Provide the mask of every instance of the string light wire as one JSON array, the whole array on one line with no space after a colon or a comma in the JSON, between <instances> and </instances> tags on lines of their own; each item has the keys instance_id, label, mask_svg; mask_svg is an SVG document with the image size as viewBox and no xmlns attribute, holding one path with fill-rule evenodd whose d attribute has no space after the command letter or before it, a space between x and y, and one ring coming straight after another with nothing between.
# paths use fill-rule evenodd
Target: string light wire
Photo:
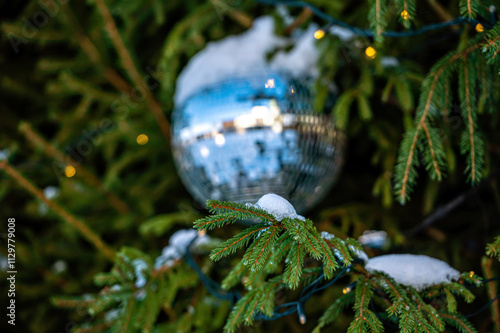
<instances>
[{"instance_id":1,"label":"string light wire","mask_svg":"<svg viewBox=\"0 0 500 333\"><path fill-rule=\"evenodd\" d=\"M459 17L446 22L430 24L414 30L402 31L386 31L382 32L382 36L396 38L410 37L420 35L430 31L457 25L474 25L481 24L486 29L490 29L495 25L496 21L494 12L495 12L494 8L490 9L491 15L491 23L486 21L481 21L464 17ZM375 37L376 35L373 31L366 29L362 29L358 27L352 26L345 22L331 16L323 12L315 6L304 1L270 0L255 0L256 2L271 5L285 5L291 7L309 8L315 15L328 23L328 26L334 25L342 27L349 30L358 36L367 37ZM324 31L329 31L325 29L320 29Z\"/></svg>"},{"instance_id":2,"label":"string light wire","mask_svg":"<svg viewBox=\"0 0 500 333\"><path fill-rule=\"evenodd\" d=\"M301 293L298 301L288 302L275 307L271 317L259 312L252 319L259 320L271 321L297 312L301 324L306 324L306 316L304 312L304 304L316 293L327 288L332 285L353 268L356 264L364 262L358 258L354 258L352 264L344 267L334 278L323 285L321 284L325 278L323 272L313 281L304 288ZM190 251L190 247L196 239L195 237L187 247L183 258L188 265L194 270L199 277L202 283L213 296L221 300L229 300L232 308L237 301L241 299L241 294L237 291L226 291L216 282L205 275L195 261ZM492 299L476 312L475 312L464 317L469 318L475 316L486 309L495 301L500 297L500 293ZM356 281L347 286L345 294L353 291L356 286ZM383 290L376 289L377 295L383 298L390 299ZM494 278L482 281L487 282L500 279L500 276ZM395 325L385 321L388 325Z\"/></svg>"}]
</instances>

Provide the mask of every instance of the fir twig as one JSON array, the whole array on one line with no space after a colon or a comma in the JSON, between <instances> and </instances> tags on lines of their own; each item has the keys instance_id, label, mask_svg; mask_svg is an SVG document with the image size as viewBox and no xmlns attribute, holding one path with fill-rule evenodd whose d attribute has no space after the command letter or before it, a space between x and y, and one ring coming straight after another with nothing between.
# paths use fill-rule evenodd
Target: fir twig
<instances>
[{"instance_id":1,"label":"fir twig","mask_svg":"<svg viewBox=\"0 0 500 333\"><path fill-rule=\"evenodd\" d=\"M0 161L0 169L2 169L14 179L22 187L35 197L43 202L57 214L63 220L73 227L85 238L91 243L110 260L113 261L115 257L115 252L96 234L83 222L68 212L56 203L48 199L43 193L43 192L34 185L26 178L6 161Z\"/></svg>"},{"instance_id":2,"label":"fir twig","mask_svg":"<svg viewBox=\"0 0 500 333\"><path fill-rule=\"evenodd\" d=\"M78 23L79 21L72 11L70 6L62 6L62 10L67 17L67 23L73 27L78 44L84 52L95 65L100 67L103 66L103 61L102 56L93 42L84 32L82 28ZM103 70L103 74L107 81L119 91L127 95L131 93L132 88L111 66L104 66Z\"/></svg>"},{"instance_id":3,"label":"fir twig","mask_svg":"<svg viewBox=\"0 0 500 333\"><path fill-rule=\"evenodd\" d=\"M302 11L297 17L290 25L285 28L285 33L287 34L291 34L294 30L302 25L313 13L313 12L309 7L305 7Z\"/></svg>"},{"instance_id":4,"label":"fir twig","mask_svg":"<svg viewBox=\"0 0 500 333\"><path fill-rule=\"evenodd\" d=\"M454 18L440 3L436 0L426 0L429 4L434 10L439 17L444 21L449 21L453 19ZM456 27L452 27L453 29L457 30L460 28Z\"/></svg>"},{"instance_id":5,"label":"fir twig","mask_svg":"<svg viewBox=\"0 0 500 333\"><path fill-rule=\"evenodd\" d=\"M104 27L112 41L124 68L131 80L137 88L144 86L143 78L137 68L133 60L130 52L126 46L119 32L105 0L94 0L98 10L103 20ZM161 131L168 143L170 143L170 125L160 105L156 100L150 90L146 88L143 91L146 102L150 110L156 119Z\"/></svg>"},{"instance_id":6,"label":"fir twig","mask_svg":"<svg viewBox=\"0 0 500 333\"><path fill-rule=\"evenodd\" d=\"M479 48L484 46L482 41L478 41L462 51L446 56L432 68L422 87L422 92L417 111L416 128L407 132L403 141L397 163L395 177L396 183L395 190L400 202L404 203L408 200L411 190L416 178L416 171L415 167L418 163L415 156L421 131L425 132L429 122L428 118L432 120L431 110L434 106L434 99L438 89L442 84L443 77L449 74L449 67L454 64L457 60L462 59ZM427 162L427 168L432 171L431 176L434 175L439 179L441 178L441 170L444 166L444 151L441 149L436 149L435 145L441 145L440 137L433 134L426 135L430 156L429 160L432 164L431 168ZM500 37L500 35L489 41L488 45L493 45ZM474 168L480 167L475 159ZM477 179L477 170L473 169L476 172L473 179ZM477 134L472 140L479 140Z\"/></svg>"},{"instance_id":7,"label":"fir twig","mask_svg":"<svg viewBox=\"0 0 500 333\"><path fill-rule=\"evenodd\" d=\"M470 178L472 183L474 184L481 178L482 158L479 158L481 152L476 150L482 148L482 145L478 143L479 139L475 131L476 116L475 103L475 96L472 96L471 88L472 90L474 80L470 79L473 74L469 72L473 67L469 65L472 60L464 56L461 66L461 83L464 89L460 91L460 96L464 105L463 106L463 111L467 126L467 134L462 137L463 152L469 152L468 168L470 168Z\"/></svg>"},{"instance_id":8,"label":"fir twig","mask_svg":"<svg viewBox=\"0 0 500 333\"><path fill-rule=\"evenodd\" d=\"M42 150L47 155L52 157L64 165L70 165L74 167L77 175L82 177L86 183L105 195L107 198L111 206L119 213L123 215L128 214L130 210L126 203L119 198L112 192L105 188L104 184L90 171L70 157L65 155L54 146L43 138L42 136L35 132L29 123L22 122L19 126L19 130L26 138L29 141L34 145Z\"/></svg>"},{"instance_id":9,"label":"fir twig","mask_svg":"<svg viewBox=\"0 0 500 333\"><path fill-rule=\"evenodd\" d=\"M216 0L210 0L210 1L216 9L221 9L222 13L227 15L233 19L242 26L246 28L250 28L254 22L250 16L243 12L230 5L226 1Z\"/></svg>"},{"instance_id":10,"label":"fir twig","mask_svg":"<svg viewBox=\"0 0 500 333\"><path fill-rule=\"evenodd\" d=\"M468 321L464 318L462 318L458 316L444 313L440 313L439 316L443 318L446 322L452 325L457 328L460 332L467 333L476 333L476 331Z\"/></svg>"}]
</instances>

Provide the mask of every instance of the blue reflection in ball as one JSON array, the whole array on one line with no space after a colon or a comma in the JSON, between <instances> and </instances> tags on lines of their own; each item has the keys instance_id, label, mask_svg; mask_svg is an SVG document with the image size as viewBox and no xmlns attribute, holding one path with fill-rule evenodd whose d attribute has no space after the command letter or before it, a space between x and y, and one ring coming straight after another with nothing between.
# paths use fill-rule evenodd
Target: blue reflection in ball
<instances>
[{"instance_id":1,"label":"blue reflection in ball","mask_svg":"<svg viewBox=\"0 0 500 333\"><path fill-rule=\"evenodd\" d=\"M207 88L192 96L174 111L172 121L172 144L175 162L180 176L186 187L196 200L203 204L209 199L254 203L265 193L275 193L288 199L300 213L316 204L332 187L343 163L344 135L334 127L330 116L314 109L315 97L310 82L293 78L285 74L271 72L231 78Z\"/></svg>"}]
</instances>

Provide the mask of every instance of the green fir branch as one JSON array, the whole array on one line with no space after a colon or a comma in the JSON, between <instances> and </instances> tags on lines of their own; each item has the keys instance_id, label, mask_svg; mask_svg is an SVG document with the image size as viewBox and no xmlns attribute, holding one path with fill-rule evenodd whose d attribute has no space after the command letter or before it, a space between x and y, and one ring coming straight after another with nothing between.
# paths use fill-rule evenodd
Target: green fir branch
<instances>
[{"instance_id":1,"label":"green fir branch","mask_svg":"<svg viewBox=\"0 0 500 333\"><path fill-rule=\"evenodd\" d=\"M460 14L469 18L470 19L472 19L476 17L478 9L480 5L478 0L460 0L459 2Z\"/></svg>"},{"instance_id":2,"label":"green fir branch","mask_svg":"<svg viewBox=\"0 0 500 333\"><path fill-rule=\"evenodd\" d=\"M472 184L476 184L481 180L484 167L484 145L477 132L477 103L474 89L477 79L475 67L473 62L475 58L469 57L464 57L459 67L459 95L461 103L462 112L462 116L465 121L466 129L461 138L461 154L467 154L467 164L466 173L470 175L469 178Z\"/></svg>"},{"instance_id":3,"label":"green fir branch","mask_svg":"<svg viewBox=\"0 0 500 333\"><path fill-rule=\"evenodd\" d=\"M491 257L493 257L500 258L500 236L497 236L492 243L489 243L486 248L486 254Z\"/></svg>"},{"instance_id":4,"label":"green fir branch","mask_svg":"<svg viewBox=\"0 0 500 333\"><path fill-rule=\"evenodd\" d=\"M488 31L486 40L488 41L483 46L484 59L485 57L487 64L495 66L497 70L496 73L499 74L498 70L500 65L500 22L497 23L492 29Z\"/></svg>"},{"instance_id":5,"label":"green fir branch","mask_svg":"<svg viewBox=\"0 0 500 333\"><path fill-rule=\"evenodd\" d=\"M302 245L300 244L293 244L289 252L285 261L286 263L286 268L283 277L284 282L292 289L294 289L299 285L302 274L302 268L306 254Z\"/></svg>"},{"instance_id":6,"label":"green fir branch","mask_svg":"<svg viewBox=\"0 0 500 333\"><path fill-rule=\"evenodd\" d=\"M260 224L255 226L248 228L224 242L219 245L211 251L210 258L215 261L219 260L223 257L233 253L237 251L238 249L248 245L253 240L261 233L270 227L269 226Z\"/></svg>"},{"instance_id":7,"label":"green fir branch","mask_svg":"<svg viewBox=\"0 0 500 333\"><path fill-rule=\"evenodd\" d=\"M348 333L360 332L359 333L371 332L375 333L383 331L383 326L380 320L368 307L373 296L373 292L370 286L370 282L365 276L360 276L358 279L355 291L355 304L354 302L355 317L348 329Z\"/></svg>"},{"instance_id":8,"label":"green fir branch","mask_svg":"<svg viewBox=\"0 0 500 333\"><path fill-rule=\"evenodd\" d=\"M386 14L387 10L387 2L384 0L371 0L369 13L368 16L370 27L375 33L375 38L377 42L383 42L383 37L382 35L388 23Z\"/></svg>"},{"instance_id":9,"label":"green fir branch","mask_svg":"<svg viewBox=\"0 0 500 333\"><path fill-rule=\"evenodd\" d=\"M462 316L454 314L441 313L439 314L448 325L456 328L459 332L464 333L474 333L478 332L476 330L469 321Z\"/></svg>"},{"instance_id":10,"label":"green fir branch","mask_svg":"<svg viewBox=\"0 0 500 333\"><path fill-rule=\"evenodd\" d=\"M355 302L355 293L347 293L336 299L334 303L328 307L320 318L317 325L313 331L313 333L320 333L320 329L331 323L350 305Z\"/></svg>"},{"instance_id":11,"label":"green fir branch","mask_svg":"<svg viewBox=\"0 0 500 333\"><path fill-rule=\"evenodd\" d=\"M476 81L476 70L470 60L474 59L476 51L483 45L482 38L473 41L461 51L448 54L440 60L432 67L430 72L423 82L415 120L415 127L408 130L405 134L400 147L394 174L395 183L394 190L398 200L403 204L408 200L416 182L417 170L419 164L418 151L423 155L423 161L431 177L440 180L446 167L444 150L441 136L433 124L438 113L437 105L444 105L449 99L447 92L448 88L448 78L458 67L459 73L459 95L462 105L463 117L466 121L468 130L462 137L461 144L461 152L469 154L467 171L471 180L474 184L481 178L484 165L484 145L480 137L475 130L476 122L476 108L473 88ZM500 37L497 36L487 44L494 44ZM426 145L422 145L420 141L425 136ZM462 59L467 59L470 61L457 63Z\"/></svg>"}]
</instances>

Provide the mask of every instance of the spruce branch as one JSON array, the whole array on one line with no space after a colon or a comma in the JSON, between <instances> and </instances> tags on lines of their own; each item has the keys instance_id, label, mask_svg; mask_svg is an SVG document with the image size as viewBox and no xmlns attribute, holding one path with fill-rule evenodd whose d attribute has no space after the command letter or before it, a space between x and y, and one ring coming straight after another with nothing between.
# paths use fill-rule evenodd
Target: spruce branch
<instances>
[{"instance_id":1,"label":"spruce branch","mask_svg":"<svg viewBox=\"0 0 500 333\"><path fill-rule=\"evenodd\" d=\"M132 88L121 76L116 70L109 66L103 65L103 57L93 42L84 32L83 28L78 24L79 20L75 15L70 6L62 6L62 12L66 15L65 23L73 29L73 32L76 37L77 43L86 55L88 56L92 63L99 67L102 67L103 75L111 85L112 85L119 91L127 95L131 93Z\"/></svg>"},{"instance_id":2,"label":"spruce branch","mask_svg":"<svg viewBox=\"0 0 500 333\"><path fill-rule=\"evenodd\" d=\"M355 317L348 329L347 333L352 333L357 332L361 333L368 332L378 333L383 331L383 325L379 318L368 308L372 297L373 297L373 291L370 287L370 281L364 276L360 276L357 282L357 286L355 292L355 298L354 309L356 313Z\"/></svg>"},{"instance_id":3,"label":"spruce branch","mask_svg":"<svg viewBox=\"0 0 500 333\"><path fill-rule=\"evenodd\" d=\"M429 330L435 330L439 332L444 331L445 327L443 321L439 317L439 315L434 307L429 304L425 303L423 299L415 289L408 287L409 293L410 298L417 304L417 308L420 315L427 315L419 320L423 327Z\"/></svg>"},{"instance_id":4,"label":"spruce branch","mask_svg":"<svg viewBox=\"0 0 500 333\"><path fill-rule=\"evenodd\" d=\"M492 243L489 243L486 248L486 253L488 256L500 258L500 236L497 236Z\"/></svg>"},{"instance_id":5,"label":"spruce branch","mask_svg":"<svg viewBox=\"0 0 500 333\"><path fill-rule=\"evenodd\" d=\"M394 1L395 5L396 5L396 9L398 13L406 13L406 15L401 15L400 17L400 21L407 29L411 27L411 20L413 20L416 16L416 1L414 0L398 0Z\"/></svg>"},{"instance_id":6,"label":"spruce branch","mask_svg":"<svg viewBox=\"0 0 500 333\"><path fill-rule=\"evenodd\" d=\"M461 148L462 153L468 153L468 166L465 172L470 172L470 179L473 185L474 184L481 180L484 162L483 153L483 145L481 140L475 130L477 117L475 94L472 90L474 89L476 75L472 60L464 56L463 60L460 67L459 95L462 103L463 117L466 120L467 130L462 136Z\"/></svg>"},{"instance_id":7,"label":"spruce branch","mask_svg":"<svg viewBox=\"0 0 500 333\"><path fill-rule=\"evenodd\" d=\"M299 27L307 20L313 15L313 11L308 7L304 7L306 8L303 8L300 14L296 17L294 21L285 28L285 34L290 35L293 31Z\"/></svg>"},{"instance_id":8,"label":"spruce branch","mask_svg":"<svg viewBox=\"0 0 500 333\"><path fill-rule=\"evenodd\" d=\"M425 121L422 126L427 140L428 150L430 154L424 154L424 161L426 169L429 173L431 178L432 179L442 180L442 170L445 166L445 154L440 134L436 128L432 127L428 127Z\"/></svg>"},{"instance_id":9,"label":"spruce branch","mask_svg":"<svg viewBox=\"0 0 500 333\"><path fill-rule=\"evenodd\" d=\"M285 262L287 263L286 268L284 274L284 281L290 288L295 289L299 285L302 274L302 268L304 261L305 256L305 252L301 244L294 244L288 253L288 255Z\"/></svg>"},{"instance_id":10,"label":"spruce branch","mask_svg":"<svg viewBox=\"0 0 500 333\"><path fill-rule=\"evenodd\" d=\"M419 141L421 131L425 132L428 149L422 150L427 169L432 177L440 179L445 166L444 153L438 132L430 130L431 125L430 121L434 121L434 114L435 104L439 104L439 99L447 95L442 91L446 89L447 78L458 65L461 75L461 87L459 91L468 121L468 136L462 140L462 152L470 152L474 158L469 159L469 165L468 169L471 173L471 179L476 180L481 177L483 161L479 151L483 151L481 138L473 132L475 115L473 111L473 105L471 89L472 80L470 72L473 65L461 66L456 64L457 61L468 57L475 51L484 45L482 39L472 43L466 48L458 52L448 54L434 65L423 83L415 121L415 127L406 132L400 147L397 163L395 167L395 185L394 190L399 201L404 204L408 199L416 180L416 168L418 164L416 157L417 145ZM493 39L489 41L488 45L492 45L500 38L500 34Z\"/></svg>"},{"instance_id":11,"label":"spruce branch","mask_svg":"<svg viewBox=\"0 0 500 333\"><path fill-rule=\"evenodd\" d=\"M461 15L466 16L470 19L471 19L475 18L477 14L477 10L479 6L479 4L478 0L460 0L459 3L460 11Z\"/></svg>"},{"instance_id":12,"label":"spruce branch","mask_svg":"<svg viewBox=\"0 0 500 333\"><path fill-rule=\"evenodd\" d=\"M67 156L46 140L39 134L35 132L30 124L22 121L19 126L19 130L26 138L30 142L36 147L40 148L45 154L55 159L63 165L72 165L76 170L76 174L84 179L86 183L106 196L111 206L120 214L124 215L129 213L130 209L126 203L116 196L113 192L108 189L106 189L104 185L93 173L69 156Z\"/></svg>"},{"instance_id":13,"label":"spruce branch","mask_svg":"<svg viewBox=\"0 0 500 333\"><path fill-rule=\"evenodd\" d=\"M278 236L278 226L272 226L263 231L263 232L258 241L254 246L258 249L258 253L254 251L255 255L250 257L251 263L250 268L253 272L253 270L259 270L263 267L263 262L269 255L272 249L276 243Z\"/></svg>"},{"instance_id":14,"label":"spruce branch","mask_svg":"<svg viewBox=\"0 0 500 333\"><path fill-rule=\"evenodd\" d=\"M115 257L115 252L96 234L85 224L85 222L80 220L68 212L56 203L47 198L40 189L37 188L37 187L6 161L0 161L0 170L3 169L8 174L23 188L36 198L43 202L59 216L64 221L73 227L109 260L113 261Z\"/></svg>"},{"instance_id":15,"label":"spruce branch","mask_svg":"<svg viewBox=\"0 0 500 333\"><path fill-rule=\"evenodd\" d=\"M355 302L355 293L347 293L336 299L334 303L329 307L326 310L320 318L317 325L313 331L313 333L320 333L320 329L331 323L350 305Z\"/></svg>"},{"instance_id":16,"label":"spruce branch","mask_svg":"<svg viewBox=\"0 0 500 333\"><path fill-rule=\"evenodd\" d=\"M471 323L461 316L444 313L439 313L439 316L443 318L443 319L447 324L456 328L460 331L458 332L467 333L475 333L477 332L474 328Z\"/></svg>"},{"instance_id":17,"label":"spruce branch","mask_svg":"<svg viewBox=\"0 0 500 333\"><path fill-rule=\"evenodd\" d=\"M104 24L104 29L106 30L121 61L124 69L127 73L129 77L136 87L142 87L144 84L142 76L137 68L130 52L121 36L105 0L95 0L96 6ZM161 107L149 89L143 89L143 91L146 103L156 119L162 133L169 144L170 142L170 125Z\"/></svg>"},{"instance_id":18,"label":"spruce branch","mask_svg":"<svg viewBox=\"0 0 500 333\"><path fill-rule=\"evenodd\" d=\"M220 14L225 14L233 19L242 26L246 28L250 28L252 26L253 20L250 16L232 6L225 1L219 0L209 0Z\"/></svg>"},{"instance_id":19,"label":"spruce branch","mask_svg":"<svg viewBox=\"0 0 500 333\"><path fill-rule=\"evenodd\" d=\"M236 213L243 220L245 219L258 218L264 221L261 222L267 222L273 224L278 224L277 220L270 214L264 210L257 207L248 205L231 202L222 202L214 200L207 200L207 206L211 213L226 214L224 213L231 212Z\"/></svg>"},{"instance_id":20,"label":"spruce branch","mask_svg":"<svg viewBox=\"0 0 500 333\"><path fill-rule=\"evenodd\" d=\"M225 242L224 242L214 249L212 251L210 258L215 261L219 260L225 256L233 253L240 248L244 246L248 246L249 242L250 242L255 238L257 233L262 232L270 227L266 226L258 225L253 227L249 228L233 237Z\"/></svg>"},{"instance_id":21,"label":"spruce branch","mask_svg":"<svg viewBox=\"0 0 500 333\"><path fill-rule=\"evenodd\" d=\"M369 15L370 27L375 33L375 38L378 42L382 42L383 38L382 34L384 31L387 25L386 10L387 4L385 0L371 0L371 3Z\"/></svg>"},{"instance_id":22,"label":"spruce branch","mask_svg":"<svg viewBox=\"0 0 500 333\"><path fill-rule=\"evenodd\" d=\"M195 7L193 11L176 24L168 36L160 56L159 63L159 80L161 83L161 90L160 95L164 104L170 103L175 89L175 81L176 77L173 73L181 67L181 54L185 49L187 44L188 32L195 30L199 31L203 30L217 22L218 18L217 12L213 10L213 5L209 2L205 2Z\"/></svg>"},{"instance_id":23,"label":"spruce branch","mask_svg":"<svg viewBox=\"0 0 500 333\"><path fill-rule=\"evenodd\" d=\"M274 294L277 288L282 282L279 277L277 277L266 283L260 288L251 290L235 304L228 319L224 328L224 332L229 333L235 332L238 327L243 323L249 325L253 322L253 318L259 313L262 313L268 316L272 315L274 308Z\"/></svg>"},{"instance_id":24,"label":"spruce branch","mask_svg":"<svg viewBox=\"0 0 500 333\"><path fill-rule=\"evenodd\" d=\"M453 19L454 17L450 14L448 10L441 5L437 0L426 0L429 4L434 10L439 17L444 21L449 21ZM453 27L454 30L458 30L458 27Z\"/></svg>"}]
</instances>

